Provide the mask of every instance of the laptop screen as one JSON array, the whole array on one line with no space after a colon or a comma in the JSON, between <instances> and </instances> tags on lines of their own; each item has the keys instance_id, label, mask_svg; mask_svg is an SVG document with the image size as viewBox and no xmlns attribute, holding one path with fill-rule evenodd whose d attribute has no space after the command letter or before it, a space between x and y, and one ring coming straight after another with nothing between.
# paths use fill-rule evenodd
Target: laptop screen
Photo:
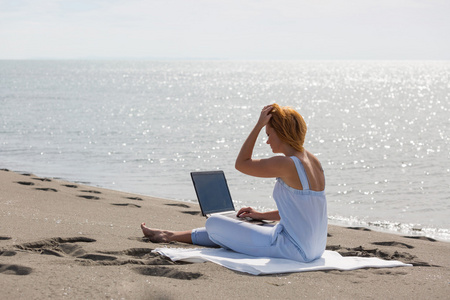
<instances>
[{"instance_id":1,"label":"laptop screen","mask_svg":"<svg viewBox=\"0 0 450 300\"><path fill-rule=\"evenodd\" d=\"M228 211L234 211L234 207L225 176L223 171L209 171L205 172L191 172L191 176L193 181L197 196L203 215L219 212Z\"/></svg>"}]
</instances>

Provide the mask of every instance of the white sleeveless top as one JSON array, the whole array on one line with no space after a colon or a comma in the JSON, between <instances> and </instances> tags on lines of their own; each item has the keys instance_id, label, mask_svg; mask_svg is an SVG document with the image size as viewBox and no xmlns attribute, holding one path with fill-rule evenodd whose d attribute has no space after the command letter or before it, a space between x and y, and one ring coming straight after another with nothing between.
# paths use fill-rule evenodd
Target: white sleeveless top
<instances>
[{"instance_id":1,"label":"white sleeveless top","mask_svg":"<svg viewBox=\"0 0 450 300\"><path fill-rule=\"evenodd\" d=\"M277 234L283 234L296 246L306 262L314 260L322 256L326 246L327 234L327 207L325 191L313 191L309 189L309 184L305 170L299 158L293 156L290 158L294 161L303 190L297 190L287 185L281 178L277 178L273 193L273 197L276 203L281 218L274 233L274 240Z\"/></svg>"}]
</instances>

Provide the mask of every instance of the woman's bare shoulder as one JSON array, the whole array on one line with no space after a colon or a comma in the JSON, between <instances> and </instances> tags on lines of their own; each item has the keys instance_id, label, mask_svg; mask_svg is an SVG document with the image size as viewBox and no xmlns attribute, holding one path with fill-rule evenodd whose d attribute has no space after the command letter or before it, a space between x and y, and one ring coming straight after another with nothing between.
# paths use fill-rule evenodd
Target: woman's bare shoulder
<instances>
[{"instance_id":1,"label":"woman's bare shoulder","mask_svg":"<svg viewBox=\"0 0 450 300\"><path fill-rule=\"evenodd\" d=\"M325 181L324 172L321 164L318 158L314 155L309 152L306 152L307 159L309 167L309 169L305 168L308 175L308 177L310 185L310 189L316 191L321 191L325 189Z\"/></svg>"},{"instance_id":2,"label":"woman's bare shoulder","mask_svg":"<svg viewBox=\"0 0 450 300\"><path fill-rule=\"evenodd\" d=\"M315 169L317 169L323 172L322 164L321 163L319 159L313 154L305 150L306 158L309 164Z\"/></svg>"}]
</instances>

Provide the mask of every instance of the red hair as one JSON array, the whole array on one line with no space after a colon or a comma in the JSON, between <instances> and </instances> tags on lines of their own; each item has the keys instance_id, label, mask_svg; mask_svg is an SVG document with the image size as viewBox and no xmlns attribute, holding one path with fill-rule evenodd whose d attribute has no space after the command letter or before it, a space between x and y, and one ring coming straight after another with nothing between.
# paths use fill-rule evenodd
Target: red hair
<instances>
[{"instance_id":1,"label":"red hair","mask_svg":"<svg viewBox=\"0 0 450 300\"><path fill-rule=\"evenodd\" d=\"M268 124L274 129L278 136L281 140L289 145L299 152L303 152L304 150L303 146L307 129L306 123L301 115L296 111L292 108L287 106L282 107L275 103L271 105L273 106L271 113L272 116Z\"/></svg>"}]
</instances>

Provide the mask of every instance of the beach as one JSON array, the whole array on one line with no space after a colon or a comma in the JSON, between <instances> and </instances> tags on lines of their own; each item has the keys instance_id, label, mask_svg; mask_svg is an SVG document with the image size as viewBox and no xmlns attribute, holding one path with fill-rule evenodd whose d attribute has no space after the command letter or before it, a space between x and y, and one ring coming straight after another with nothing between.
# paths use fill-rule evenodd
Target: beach
<instances>
[{"instance_id":1,"label":"beach","mask_svg":"<svg viewBox=\"0 0 450 300\"><path fill-rule=\"evenodd\" d=\"M153 244L143 237L140 227L141 222L146 222L147 226L175 230L184 230L204 226L205 219L200 213L199 207L195 204L127 193L51 178L45 178L3 169L0 173L0 280L1 299L218 299L238 297L250 299L272 298L277 299L447 299L450 294L450 243L436 240L422 236L406 236L374 231L363 227L349 227L329 226L327 249L337 251L344 256L363 256L397 260L414 265L411 267L363 269L351 271L322 271L256 276L233 271L212 263L175 263L151 251L156 248L163 247L197 248L183 243Z\"/></svg>"},{"instance_id":2,"label":"beach","mask_svg":"<svg viewBox=\"0 0 450 300\"><path fill-rule=\"evenodd\" d=\"M450 69L450 61L203 61L111 61L35 60L11 61L1 60L0 65L0 89L1 167L23 172L32 172L43 177L56 177L125 192L197 203L189 172L195 171L224 170L236 208L251 206L263 211L275 210L272 192L275 180L247 176L234 169L234 162L244 141L256 122L262 107L272 102L293 107L304 117L308 127L304 148L319 158L326 175L329 222L335 225L364 227L406 235L421 235L450 242L450 200L449 196L450 126L449 119L450 105L448 80ZM254 148L255 159L273 156L265 135L262 131Z\"/></svg>"}]
</instances>

